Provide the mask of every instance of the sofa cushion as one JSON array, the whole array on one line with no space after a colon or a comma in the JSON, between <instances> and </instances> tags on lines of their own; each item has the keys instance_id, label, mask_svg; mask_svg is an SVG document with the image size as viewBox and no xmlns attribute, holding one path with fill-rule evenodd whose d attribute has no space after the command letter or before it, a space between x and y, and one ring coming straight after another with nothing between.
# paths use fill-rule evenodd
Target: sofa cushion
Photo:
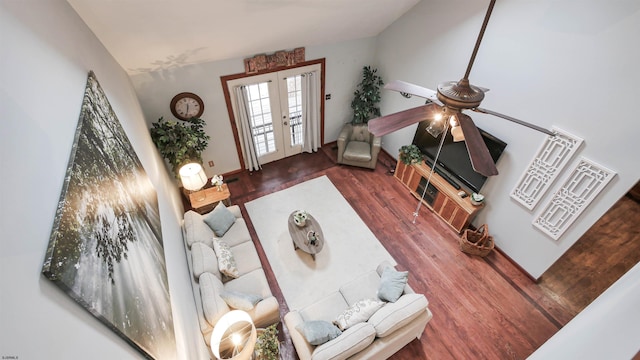
<instances>
[{"instance_id":1,"label":"sofa cushion","mask_svg":"<svg viewBox=\"0 0 640 360\"><path fill-rule=\"evenodd\" d=\"M375 339L375 330L371 324L365 323L359 323L345 331L338 337L324 344L317 346L313 352L312 357L313 360L337 359L345 359L367 348Z\"/></svg>"},{"instance_id":2,"label":"sofa cushion","mask_svg":"<svg viewBox=\"0 0 640 360\"><path fill-rule=\"evenodd\" d=\"M343 332L331 323L323 320L313 320L304 322L296 327L296 330L301 333L309 344L318 346L338 337Z\"/></svg>"},{"instance_id":3,"label":"sofa cushion","mask_svg":"<svg viewBox=\"0 0 640 360\"><path fill-rule=\"evenodd\" d=\"M191 246L192 266L192 270L194 278L198 279L202 273L208 272L213 273L216 277L220 278L220 274L218 266L218 261L214 250L210 247L200 242L196 242Z\"/></svg>"},{"instance_id":4,"label":"sofa cushion","mask_svg":"<svg viewBox=\"0 0 640 360\"><path fill-rule=\"evenodd\" d=\"M228 291L232 291L248 293L257 294L265 298L272 296L272 294L264 271L260 268L245 274L235 279L232 279L224 283L224 289Z\"/></svg>"},{"instance_id":5,"label":"sofa cushion","mask_svg":"<svg viewBox=\"0 0 640 360\"><path fill-rule=\"evenodd\" d=\"M245 220L242 218L236 218L235 222L227 232L220 238L225 241L228 245L232 247L239 244L244 242L251 241L251 236L248 230Z\"/></svg>"},{"instance_id":6,"label":"sofa cushion","mask_svg":"<svg viewBox=\"0 0 640 360\"><path fill-rule=\"evenodd\" d=\"M235 259L236 267L238 270L239 277L254 270L262 267L259 256L255 247L252 241L246 241L238 245L230 247Z\"/></svg>"},{"instance_id":7,"label":"sofa cushion","mask_svg":"<svg viewBox=\"0 0 640 360\"><path fill-rule=\"evenodd\" d=\"M210 273L203 273L199 279L199 284L203 310L206 319L213 327L223 315L230 311L229 307L223 299L219 295L223 290L223 284L217 277Z\"/></svg>"},{"instance_id":8,"label":"sofa cushion","mask_svg":"<svg viewBox=\"0 0 640 360\"><path fill-rule=\"evenodd\" d=\"M225 234L234 223L236 219L232 212L227 209L223 202L219 202L217 206L209 213L203 216L204 222L212 229L216 236L221 237Z\"/></svg>"},{"instance_id":9,"label":"sofa cushion","mask_svg":"<svg viewBox=\"0 0 640 360\"><path fill-rule=\"evenodd\" d=\"M336 318L336 319L333 323L341 330L343 331L356 324L367 321L376 311L382 307L385 303L377 299L362 299L351 306Z\"/></svg>"},{"instance_id":10,"label":"sofa cushion","mask_svg":"<svg viewBox=\"0 0 640 360\"><path fill-rule=\"evenodd\" d=\"M428 306L428 302L426 298L423 294L404 294L394 303L388 303L371 316L367 322L374 326L378 337L384 337L392 333L396 330L405 326L425 311Z\"/></svg>"},{"instance_id":11,"label":"sofa cushion","mask_svg":"<svg viewBox=\"0 0 640 360\"><path fill-rule=\"evenodd\" d=\"M185 241L190 249L194 242L201 242L207 245L212 246L212 239L214 234L210 227L205 223L204 224L202 215L192 210L190 210L185 213L184 218Z\"/></svg>"},{"instance_id":12,"label":"sofa cushion","mask_svg":"<svg viewBox=\"0 0 640 360\"><path fill-rule=\"evenodd\" d=\"M378 290L378 296L381 300L389 302L396 302L401 295L408 280L408 271L397 271L391 267L386 267L382 273Z\"/></svg>"},{"instance_id":13,"label":"sofa cushion","mask_svg":"<svg viewBox=\"0 0 640 360\"><path fill-rule=\"evenodd\" d=\"M380 277L376 271L371 270L364 273L353 280L348 282L341 286L339 290L349 305L352 305L359 300L367 298L377 299L378 297L377 293L380 283Z\"/></svg>"},{"instance_id":14,"label":"sofa cushion","mask_svg":"<svg viewBox=\"0 0 640 360\"><path fill-rule=\"evenodd\" d=\"M253 294L234 291L223 290L220 294L220 296L225 302L229 307L245 311L248 311L254 308L255 305L263 299L261 296Z\"/></svg>"},{"instance_id":15,"label":"sofa cushion","mask_svg":"<svg viewBox=\"0 0 640 360\"><path fill-rule=\"evenodd\" d=\"M371 147L368 142L360 141L350 141L347 145L343 154L343 158L348 160L357 161L361 161L366 162L371 160Z\"/></svg>"},{"instance_id":16,"label":"sofa cushion","mask_svg":"<svg viewBox=\"0 0 640 360\"><path fill-rule=\"evenodd\" d=\"M218 263L218 267L220 272L225 275L232 278L237 278L239 275L235 260L234 255L227 243L219 239L215 238L213 240L213 247L217 257Z\"/></svg>"},{"instance_id":17,"label":"sofa cushion","mask_svg":"<svg viewBox=\"0 0 640 360\"><path fill-rule=\"evenodd\" d=\"M331 322L335 320L343 311L349 307L349 305L341 294L340 292L333 292L313 303L299 310L299 312L304 321L315 320L323 320Z\"/></svg>"}]
</instances>

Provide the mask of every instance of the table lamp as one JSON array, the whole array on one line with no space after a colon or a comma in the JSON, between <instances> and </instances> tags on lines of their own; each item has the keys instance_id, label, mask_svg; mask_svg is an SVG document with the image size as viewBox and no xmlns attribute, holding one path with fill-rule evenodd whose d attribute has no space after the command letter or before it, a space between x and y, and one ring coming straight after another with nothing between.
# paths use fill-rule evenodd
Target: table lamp
<instances>
[{"instance_id":1,"label":"table lamp","mask_svg":"<svg viewBox=\"0 0 640 360\"><path fill-rule=\"evenodd\" d=\"M189 163L180 168L179 173L183 187L190 191L196 191L201 189L207 182L207 177L201 165L197 163Z\"/></svg>"},{"instance_id":2,"label":"table lamp","mask_svg":"<svg viewBox=\"0 0 640 360\"><path fill-rule=\"evenodd\" d=\"M247 312L240 310L231 310L220 318L213 329L210 342L212 351L216 359L249 360L252 356L257 337L257 332L251 318ZM221 357L221 349L226 351L227 353L231 352L231 357Z\"/></svg>"}]
</instances>

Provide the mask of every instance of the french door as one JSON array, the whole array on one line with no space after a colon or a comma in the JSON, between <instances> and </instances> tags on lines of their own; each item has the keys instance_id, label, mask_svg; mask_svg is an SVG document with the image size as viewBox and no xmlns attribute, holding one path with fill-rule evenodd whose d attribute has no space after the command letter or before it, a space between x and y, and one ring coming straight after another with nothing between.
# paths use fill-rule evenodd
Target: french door
<instances>
[{"instance_id":1,"label":"french door","mask_svg":"<svg viewBox=\"0 0 640 360\"><path fill-rule=\"evenodd\" d=\"M230 94L234 94L234 89L242 85L245 89L251 135L259 163L263 164L302 152L304 141L303 106L302 102L303 94L302 77L311 72L316 72L320 75L321 67L319 63L313 65L253 76L227 81L227 87ZM235 96L230 96L237 130L243 129L242 125L238 123L241 118L238 114L238 107L241 106ZM247 149L242 149L245 157ZM316 96L321 97L319 89Z\"/></svg>"}]
</instances>

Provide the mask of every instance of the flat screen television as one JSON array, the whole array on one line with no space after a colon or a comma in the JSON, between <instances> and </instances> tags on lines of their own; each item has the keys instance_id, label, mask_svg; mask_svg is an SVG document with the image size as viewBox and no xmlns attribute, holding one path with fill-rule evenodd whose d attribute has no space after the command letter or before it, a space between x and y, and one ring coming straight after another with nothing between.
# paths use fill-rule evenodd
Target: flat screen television
<instances>
[{"instance_id":1,"label":"flat screen television","mask_svg":"<svg viewBox=\"0 0 640 360\"><path fill-rule=\"evenodd\" d=\"M463 185L473 192L479 192L487 178L473 170L464 141L454 142L451 134L448 130L438 161L436 171L441 173L441 169L445 170L445 179L450 175L448 181L452 180ZM429 165L433 164L441 139L441 137L435 138L426 131L430 121L420 122L414 137L413 142L421 151L425 156L425 160ZM499 159L507 144L503 141L484 131L479 129L485 143L495 163Z\"/></svg>"}]
</instances>

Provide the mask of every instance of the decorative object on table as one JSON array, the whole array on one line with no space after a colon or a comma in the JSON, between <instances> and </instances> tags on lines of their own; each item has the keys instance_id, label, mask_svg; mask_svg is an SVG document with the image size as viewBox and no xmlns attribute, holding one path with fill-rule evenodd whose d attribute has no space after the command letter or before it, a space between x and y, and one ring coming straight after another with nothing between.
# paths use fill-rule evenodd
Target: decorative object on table
<instances>
[{"instance_id":1,"label":"decorative object on table","mask_svg":"<svg viewBox=\"0 0 640 360\"><path fill-rule=\"evenodd\" d=\"M43 266L42 273L90 313L147 358L162 359L175 357L176 347L172 309L167 278L157 194L108 100L92 71L87 80L80 116Z\"/></svg>"},{"instance_id":2,"label":"decorative object on table","mask_svg":"<svg viewBox=\"0 0 640 360\"><path fill-rule=\"evenodd\" d=\"M297 226L302 227L306 225L306 222L308 218L308 214L306 211L302 210L297 210L293 215L294 222Z\"/></svg>"},{"instance_id":3,"label":"decorative object on table","mask_svg":"<svg viewBox=\"0 0 640 360\"><path fill-rule=\"evenodd\" d=\"M534 220L532 224L554 240L558 240L562 235L594 199L615 176L616 172L583 157L582 157L560 187Z\"/></svg>"},{"instance_id":4,"label":"decorative object on table","mask_svg":"<svg viewBox=\"0 0 640 360\"><path fill-rule=\"evenodd\" d=\"M319 238L319 234L315 231L312 230L308 232L307 235L308 244L312 246L316 246L318 243L320 239Z\"/></svg>"},{"instance_id":5,"label":"decorative object on table","mask_svg":"<svg viewBox=\"0 0 640 360\"><path fill-rule=\"evenodd\" d=\"M280 344L277 336L278 336L277 324L273 324L264 329L258 329L258 334L257 339L254 350L254 360L279 360L279 348Z\"/></svg>"},{"instance_id":6,"label":"decorative object on table","mask_svg":"<svg viewBox=\"0 0 640 360\"><path fill-rule=\"evenodd\" d=\"M470 200L473 205L478 206L482 204L485 198L484 195L477 193L476 194L475 192L471 194Z\"/></svg>"},{"instance_id":7,"label":"decorative object on table","mask_svg":"<svg viewBox=\"0 0 640 360\"><path fill-rule=\"evenodd\" d=\"M414 144L404 145L399 149L399 157L402 162L407 165L422 163L423 159L423 155L419 148Z\"/></svg>"},{"instance_id":8,"label":"decorative object on table","mask_svg":"<svg viewBox=\"0 0 640 360\"><path fill-rule=\"evenodd\" d=\"M367 123L370 119L381 116L380 109L377 105L381 101L380 89L384 84L383 80L377 73L377 69L366 66L363 68L362 79L354 93L354 97L351 103L351 107L353 110L352 124Z\"/></svg>"},{"instance_id":9,"label":"decorative object on table","mask_svg":"<svg viewBox=\"0 0 640 360\"><path fill-rule=\"evenodd\" d=\"M231 310L221 317L216 324L211 335L211 349L214 355L218 359L246 360L251 359L257 339L257 332L254 324L250 316L247 312L240 310Z\"/></svg>"},{"instance_id":10,"label":"decorative object on table","mask_svg":"<svg viewBox=\"0 0 640 360\"><path fill-rule=\"evenodd\" d=\"M553 126L554 136L548 136L543 143L529 165L512 191L510 196L526 208L532 211L539 201L567 164L583 143L583 139Z\"/></svg>"},{"instance_id":11,"label":"decorative object on table","mask_svg":"<svg viewBox=\"0 0 640 360\"><path fill-rule=\"evenodd\" d=\"M204 131L204 120L197 118L192 118L188 119L183 122L165 121L162 116L157 122L152 124L150 131L152 140L159 150L161 155L169 162L176 177L178 177L179 170L184 164L195 162L202 164L202 158L201 153L207 146L210 138Z\"/></svg>"},{"instance_id":12,"label":"decorative object on table","mask_svg":"<svg viewBox=\"0 0 640 360\"><path fill-rule=\"evenodd\" d=\"M177 118L184 121L193 118L199 118L203 114L204 108L204 104L202 100L198 95L188 92L183 92L174 96L170 104L170 109L173 115Z\"/></svg>"},{"instance_id":13,"label":"decorative object on table","mask_svg":"<svg viewBox=\"0 0 640 360\"><path fill-rule=\"evenodd\" d=\"M179 173L182 184L185 189L191 192L196 192L201 189L205 186L207 182L207 178L203 168L200 164L196 163L190 163L185 165L180 168ZM203 200L205 195L201 192L198 196L198 200Z\"/></svg>"},{"instance_id":14,"label":"decorative object on table","mask_svg":"<svg viewBox=\"0 0 640 360\"><path fill-rule=\"evenodd\" d=\"M223 180L223 176L221 175L214 175L211 180L211 184L216 187L218 191L222 191Z\"/></svg>"},{"instance_id":15,"label":"decorative object on table","mask_svg":"<svg viewBox=\"0 0 640 360\"><path fill-rule=\"evenodd\" d=\"M488 255L494 247L494 241L493 237L489 235L488 225L484 224L475 230L467 229L459 239L459 244L461 251L473 255L484 257Z\"/></svg>"}]
</instances>

